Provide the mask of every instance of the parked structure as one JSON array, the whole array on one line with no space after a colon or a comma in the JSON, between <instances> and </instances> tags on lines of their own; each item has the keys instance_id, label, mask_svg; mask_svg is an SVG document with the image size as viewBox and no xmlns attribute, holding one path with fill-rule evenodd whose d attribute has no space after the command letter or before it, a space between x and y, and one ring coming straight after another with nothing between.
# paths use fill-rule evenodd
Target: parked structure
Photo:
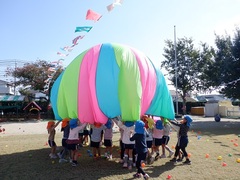
<instances>
[{"instance_id":1,"label":"parked structure","mask_svg":"<svg viewBox=\"0 0 240 180\"><path fill-rule=\"evenodd\" d=\"M1 80L0 81L0 95L14 95L14 86L13 86L9 83L5 81Z\"/></svg>"}]
</instances>

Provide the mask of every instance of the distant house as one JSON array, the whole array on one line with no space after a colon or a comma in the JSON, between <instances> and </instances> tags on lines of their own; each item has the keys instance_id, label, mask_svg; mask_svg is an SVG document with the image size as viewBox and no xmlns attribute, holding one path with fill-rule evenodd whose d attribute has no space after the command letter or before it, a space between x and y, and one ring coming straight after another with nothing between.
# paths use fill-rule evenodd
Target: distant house
<instances>
[{"instance_id":1,"label":"distant house","mask_svg":"<svg viewBox=\"0 0 240 180\"><path fill-rule=\"evenodd\" d=\"M40 111L43 109L34 101L31 102L25 107L23 109L26 113L25 112L26 116L25 118L28 119L35 118L40 119Z\"/></svg>"},{"instance_id":2,"label":"distant house","mask_svg":"<svg viewBox=\"0 0 240 180\"><path fill-rule=\"evenodd\" d=\"M0 80L0 95L13 95L14 93L14 87L7 82L2 80Z\"/></svg>"},{"instance_id":3,"label":"distant house","mask_svg":"<svg viewBox=\"0 0 240 180\"><path fill-rule=\"evenodd\" d=\"M176 102L178 99L178 102L183 102L182 98L181 98L180 94L178 94L178 98L177 100L176 91L174 90L170 90L170 93L172 97L173 102ZM186 102L198 102L198 99L194 97L190 97L188 94L186 97Z\"/></svg>"},{"instance_id":4,"label":"distant house","mask_svg":"<svg viewBox=\"0 0 240 180\"><path fill-rule=\"evenodd\" d=\"M209 94L207 95L197 95L196 98L197 98L199 102L217 102L222 101L227 99L223 96L225 95L217 94Z\"/></svg>"}]
</instances>

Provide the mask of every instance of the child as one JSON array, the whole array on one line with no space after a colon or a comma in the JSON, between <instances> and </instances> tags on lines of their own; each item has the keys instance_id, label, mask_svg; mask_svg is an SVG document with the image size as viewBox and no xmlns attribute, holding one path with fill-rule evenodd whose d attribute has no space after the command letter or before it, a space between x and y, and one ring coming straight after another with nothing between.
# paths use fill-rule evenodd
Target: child
<instances>
[{"instance_id":1,"label":"child","mask_svg":"<svg viewBox=\"0 0 240 180\"><path fill-rule=\"evenodd\" d=\"M131 138L130 136L130 141L135 141L135 142L137 157L136 165L137 169L137 173L134 175L132 175L136 178L140 178L143 174L144 179L149 179L149 175L144 172L141 166L141 162L146 160L146 158L148 150L146 142L146 131L144 127L145 124L141 120L137 120L135 124L135 133Z\"/></svg>"},{"instance_id":2,"label":"child","mask_svg":"<svg viewBox=\"0 0 240 180\"><path fill-rule=\"evenodd\" d=\"M171 157L174 153L167 145L170 139L170 134L171 126L169 122L166 118L162 117L161 116L161 120L163 124L163 131L162 146L162 155L159 157L164 158L166 158L165 150L166 148L169 153L169 156L167 157Z\"/></svg>"},{"instance_id":3,"label":"child","mask_svg":"<svg viewBox=\"0 0 240 180\"><path fill-rule=\"evenodd\" d=\"M123 141L122 143L123 133L123 129L119 128L120 136L119 140L120 154L120 159L119 163L122 163L120 164L124 163L124 150L125 152ZM117 117L116 117L112 119L117 126L119 121L120 121L121 117L119 116Z\"/></svg>"},{"instance_id":4,"label":"child","mask_svg":"<svg viewBox=\"0 0 240 180\"><path fill-rule=\"evenodd\" d=\"M92 127L91 130L91 140L90 147L94 148L93 149L93 152L94 158L98 158L101 157L101 153L100 144L102 141L102 132L105 128L105 126L103 126L103 124L95 122Z\"/></svg>"},{"instance_id":5,"label":"child","mask_svg":"<svg viewBox=\"0 0 240 180\"><path fill-rule=\"evenodd\" d=\"M126 168L128 167L129 170L131 170L133 165L133 150L135 146L135 142L134 141L130 141L129 137L130 137L131 132L133 132L135 127L134 124L134 122L128 121L123 122L119 121L118 123L119 129L120 127L123 131L122 140L124 147L124 156L123 161L124 159L123 167Z\"/></svg>"},{"instance_id":6,"label":"child","mask_svg":"<svg viewBox=\"0 0 240 180\"><path fill-rule=\"evenodd\" d=\"M156 151L156 155L154 159L153 156L150 161L150 164L152 164L154 160L158 160L159 156L159 148L162 144L163 128L162 122L161 120L157 120L153 129L153 148L155 153Z\"/></svg>"},{"instance_id":7,"label":"child","mask_svg":"<svg viewBox=\"0 0 240 180\"><path fill-rule=\"evenodd\" d=\"M88 137L90 133L90 131L89 133L90 129L89 124L87 124L83 131L83 145L88 145Z\"/></svg>"},{"instance_id":8,"label":"child","mask_svg":"<svg viewBox=\"0 0 240 180\"><path fill-rule=\"evenodd\" d=\"M78 149L81 149L79 148L83 147L83 132L84 130L82 128L79 132L79 140Z\"/></svg>"},{"instance_id":9,"label":"child","mask_svg":"<svg viewBox=\"0 0 240 180\"><path fill-rule=\"evenodd\" d=\"M69 121L70 119L68 118L66 118L62 120L61 130L63 133L62 144L63 150L59 153L60 159L59 158L59 163L66 162L68 161L65 158L68 153L68 147L66 142L68 138L70 130Z\"/></svg>"},{"instance_id":10,"label":"child","mask_svg":"<svg viewBox=\"0 0 240 180\"><path fill-rule=\"evenodd\" d=\"M176 147L176 149L173 160L172 158L172 161L176 161L174 162L177 163L177 159L176 159L179 154L180 149L181 150L183 154L183 155L186 159L186 161L182 163L191 165L191 161L189 159L187 151L186 153L186 148L188 144L188 133L190 125L191 125L192 119L190 116L186 115L185 115L182 121L180 122L169 121L173 124L180 127L179 132L179 136L178 141Z\"/></svg>"},{"instance_id":11,"label":"child","mask_svg":"<svg viewBox=\"0 0 240 180\"><path fill-rule=\"evenodd\" d=\"M53 121L49 121L47 125L48 135L49 133L48 139L48 143L51 148L51 153L49 154L50 158L57 158L56 153L56 146L57 148L55 141L54 142L56 130L55 129L61 121L58 121L55 125L55 122Z\"/></svg>"},{"instance_id":12,"label":"child","mask_svg":"<svg viewBox=\"0 0 240 180\"><path fill-rule=\"evenodd\" d=\"M179 150L179 152L178 156L176 160L172 159L169 161L177 162L175 161L179 162L182 162L183 156L182 157L183 154L181 150ZM173 124L171 124L171 126L177 133L177 140L179 137L179 133L180 127Z\"/></svg>"},{"instance_id":13,"label":"child","mask_svg":"<svg viewBox=\"0 0 240 180\"><path fill-rule=\"evenodd\" d=\"M78 155L78 151L77 144L79 144L79 131L83 129L86 125L86 123L84 123L79 126L79 120L77 119L71 119L69 123L70 129L69 135L67 140L68 148L69 149L71 153L70 152L70 157L72 160L72 166L76 167L78 163L77 161Z\"/></svg>"},{"instance_id":14,"label":"child","mask_svg":"<svg viewBox=\"0 0 240 180\"><path fill-rule=\"evenodd\" d=\"M151 118L147 116L143 116L143 119L142 117L144 124L145 122L145 128L148 135L146 138L147 148L148 148L147 159L147 163L150 164L150 161L152 157L153 151L154 153L153 148L153 136L152 136L153 134L154 120Z\"/></svg>"},{"instance_id":15,"label":"child","mask_svg":"<svg viewBox=\"0 0 240 180\"><path fill-rule=\"evenodd\" d=\"M106 127L104 133L104 146L106 147L105 150L105 158L112 160L112 143L113 131L112 129L114 125L113 121L110 119L108 119L107 123L105 125Z\"/></svg>"}]
</instances>

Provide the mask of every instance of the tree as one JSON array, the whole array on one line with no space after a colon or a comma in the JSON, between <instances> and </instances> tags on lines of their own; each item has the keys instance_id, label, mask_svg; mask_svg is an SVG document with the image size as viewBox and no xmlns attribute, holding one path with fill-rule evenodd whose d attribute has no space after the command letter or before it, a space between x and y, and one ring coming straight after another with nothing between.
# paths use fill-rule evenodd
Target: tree
<instances>
[{"instance_id":1,"label":"tree","mask_svg":"<svg viewBox=\"0 0 240 180\"><path fill-rule=\"evenodd\" d=\"M204 70L211 62L212 57L214 52L212 48L207 46L205 43L201 43L202 50L194 48L193 40L190 38L183 37L185 38L178 39L177 44L176 42L177 64L176 69L175 68L176 61L175 60L175 48L173 42L170 40L165 40L166 46L164 49L164 54L162 55L166 58L161 63L161 67L164 67L168 71L169 79L176 87L176 77L177 75L177 88L180 95L183 101L183 107L187 106L186 105L186 96L195 90L202 90L207 89L207 85L202 80L204 77ZM175 69L177 70L177 74L175 74ZM184 115L186 112L184 108Z\"/></svg>"},{"instance_id":2,"label":"tree","mask_svg":"<svg viewBox=\"0 0 240 180\"><path fill-rule=\"evenodd\" d=\"M37 60L36 62L30 63L25 63L23 67L13 68L8 68L6 71L7 75L9 75L15 78L14 86L23 86L24 88L20 88L20 90L19 90L21 94L28 95L29 93L29 89L38 91L43 92L45 84L45 80L48 79L49 72L49 68L53 67L53 65L44 60ZM54 81L62 71L62 67L59 67L56 72L52 78L53 80L50 85L50 90ZM48 93L49 91L45 94L49 95ZM29 88L25 88L26 87L31 87Z\"/></svg>"},{"instance_id":3,"label":"tree","mask_svg":"<svg viewBox=\"0 0 240 180\"><path fill-rule=\"evenodd\" d=\"M232 39L230 35L220 36L216 35L215 43L216 45L216 52L214 58L214 63L210 66L206 72L207 79L209 84L211 83L214 86L220 89L220 93L225 95L227 97L231 98L240 99L240 65L240 29L238 28L237 27L233 38Z\"/></svg>"}]
</instances>

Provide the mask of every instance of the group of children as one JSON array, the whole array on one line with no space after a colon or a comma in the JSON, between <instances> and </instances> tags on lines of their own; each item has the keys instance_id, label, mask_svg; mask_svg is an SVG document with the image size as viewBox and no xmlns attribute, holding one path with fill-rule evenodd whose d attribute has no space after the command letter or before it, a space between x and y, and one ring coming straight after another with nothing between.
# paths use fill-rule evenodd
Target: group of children
<instances>
[{"instance_id":1,"label":"group of children","mask_svg":"<svg viewBox=\"0 0 240 180\"><path fill-rule=\"evenodd\" d=\"M146 161L147 163L151 164L159 158L167 158L166 149L169 153L168 157L171 157L174 153L174 157L171 161L176 163L180 161L180 158L176 158L182 153L186 159L185 164L191 164L186 149L188 142L188 138L187 134L192 121L191 117L186 115L182 121L169 121L162 117L158 120L154 122L153 117L145 116L135 122L129 121L121 121L118 117L110 119L104 124L94 122L90 129L90 147L92 147L94 157L97 158L101 157L101 148L100 148L102 140L104 140L105 152L104 156L109 159L112 159L112 149L113 127L114 123L119 127L121 136L120 137L121 154L120 158L124 168L132 169L133 165L137 167L137 172L133 177L138 177L142 176L146 179L150 178L142 169L141 163ZM67 118L62 120L62 126L61 131L63 131L62 145L63 149L58 155L60 159L59 162L65 162L67 153L70 151L70 157L72 166L77 166L78 148L78 144L82 143L79 139L79 132L84 131L83 129L87 126L87 123L80 124L79 119L69 119ZM47 127L49 135L48 143L51 148L50 158L56 158L56 144L54 141L55 129L61 121L58 121L55 125L54 121L49 121ZM172 125L178 132L178 141L175 149L175 153L167 146L170 139L170 134ZM160 145L162 153L160 155Z\"/></svg>"},{"instance_id":2,"label":"group of children","mask_svg":"<svg viewBox=\"0 0 240 180\"><path fill-rule=\"evenodd\" d=\"M113 128L114 124L112 120L109 118L106 124L96 123L90 126L90 130L87 129L88 124L86 123L80 124L80 121L77 119L72 119L66 118L56 123L53 121L49 121L47 127L48 132L49 136L48 139L48 143L51 148L51 153L49 154L50 158L55 158L60 157L59 161L60 163L69 161L66 158L70 151L70 155L69 157L73 167L77 165L78 149L82 146L83 140L87 146L88 140L88 135L90 135L90 146L93 150L93 155L95 159L101 157L101 148L100 148L102 141L104 142L105 152L104 156L109 159L112 159L112 146ZM63 132L62 143L62 150L58 153L56 153L56 144L54 140L55 135L56 131L55 129L61 121L62 123L61 131Z\"/></svg>"}]
</instances>

